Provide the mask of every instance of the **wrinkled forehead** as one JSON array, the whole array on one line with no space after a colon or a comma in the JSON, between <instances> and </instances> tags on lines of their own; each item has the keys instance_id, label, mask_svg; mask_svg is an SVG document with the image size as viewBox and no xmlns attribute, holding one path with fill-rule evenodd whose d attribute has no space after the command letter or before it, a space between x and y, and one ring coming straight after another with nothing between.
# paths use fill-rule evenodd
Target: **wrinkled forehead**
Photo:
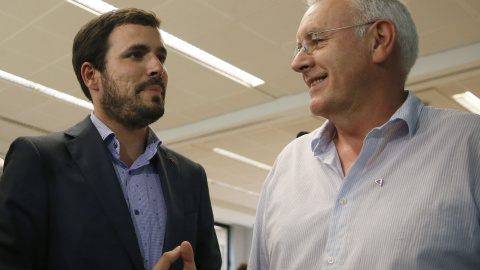
<instances>
[{"instance_id":1,"label":"wrinkled forehead","mask_svg":"<svg viewBox=\"0 0 480 270\"><path fill-rule=\"evenodd\" d=\"M297 33L297 41L302 39L307 34L310 32L316 32L350 25L353 20L351 17L350 6L349 0L321 0L308 8L300 23Z\"/></svg>"}]
</instances>

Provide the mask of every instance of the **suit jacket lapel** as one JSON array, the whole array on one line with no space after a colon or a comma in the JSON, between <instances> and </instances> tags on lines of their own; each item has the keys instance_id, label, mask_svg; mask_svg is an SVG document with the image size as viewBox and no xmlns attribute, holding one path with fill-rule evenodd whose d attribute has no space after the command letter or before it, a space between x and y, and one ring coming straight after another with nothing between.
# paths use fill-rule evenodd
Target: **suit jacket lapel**
<instances>
[{"instance_id":1,"label":"suit jacket lapel","mask_svg":"<svg viewBox=\"0 0 480 270\"><path fill-rule=\"evenodd\" d=\"M175 158L167 153L163 147L159 147L154 161L156 166L157 173L159 174L165 201L167 210L167 223L165 239L163 248L164 252L172 250L181 243L182 238L184 211L182 187L179 164Z\"/></svg>"},{"instance_id":2,"label":"suit jacket lapel","mask_svg":"<svg viewBox=\"0 0 480 270\"><path fill-rule=\"evenodd\" d=\"M99 133L91 122L90 117L87 118L75 126L65 132L65 134L74 137L66 142L66 146L78 166L83 174L87 182L91 187L109 219L132 259L137 269L144 269L141 253L138 244L135 231L124 195L118 181L117 176L111 162L110 154L104 145Z\"/></svg>"}]
</instances>

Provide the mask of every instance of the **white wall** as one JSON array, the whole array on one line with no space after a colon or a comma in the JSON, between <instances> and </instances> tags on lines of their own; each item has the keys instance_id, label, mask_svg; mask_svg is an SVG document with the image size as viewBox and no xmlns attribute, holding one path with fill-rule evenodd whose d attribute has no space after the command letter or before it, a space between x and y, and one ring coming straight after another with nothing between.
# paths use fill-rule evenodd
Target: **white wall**
<instances>
[{"instance_id":1,"label":"white wall","mask_svg":"<svg viewBox=\"0 0 480 270\"><path fill-rule=\"evenodd\" d=\"M230 266L227 270L236 270L238 266L242 263L248 263L249 255L250 257L251 244L253 233L253 228L243 226L239 225L231 225L230 230Z\"/></svg>"}]
</instances>

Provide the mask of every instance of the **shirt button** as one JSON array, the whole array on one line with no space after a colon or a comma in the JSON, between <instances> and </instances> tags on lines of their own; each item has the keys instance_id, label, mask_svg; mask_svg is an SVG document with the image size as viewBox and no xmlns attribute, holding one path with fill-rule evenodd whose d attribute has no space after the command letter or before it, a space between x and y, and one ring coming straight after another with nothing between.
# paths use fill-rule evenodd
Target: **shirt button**
<instances>
[{"instance_id":1,"label":"shirt button","mask_svg":"<svg viewBox=\"0 0 480 270\"><path fill-rule=\"evenodd\" d=\"M332 257L328 257L327 261L329 264L333 264L334 262L334 258Z\"/></svg>"},{"instance_id":2,"label":"shirt button","mask_svg":"<svg viewBox=\"0 0 480 270\"><path fill-rule=\"evenodd\" d=\"M339 202L341 205L345 205L347 203L346 199L342 198L339 200Z\"/></svg>"},{"instance_id":3,"label":"shirt button","mask_svg":"<svg viewBox=\"0 0 480 270\"><path fill-rule=\"evenodd\" d=\"M140 214L138 210L134 210L135 215L139 215Z\"/></svg>"}]
</instances>

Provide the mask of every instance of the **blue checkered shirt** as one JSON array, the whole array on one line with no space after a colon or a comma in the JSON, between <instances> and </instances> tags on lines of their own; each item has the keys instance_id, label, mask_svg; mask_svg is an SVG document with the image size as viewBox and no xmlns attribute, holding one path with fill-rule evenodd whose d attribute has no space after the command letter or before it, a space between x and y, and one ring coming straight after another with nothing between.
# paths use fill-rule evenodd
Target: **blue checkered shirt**
<instances>
[{"instance_id":1,"label":"blue checkered shirt","mask_svg":"<svg viewBox=\"0 0 480 270\"><path fill-rule=\"evenodd\" d=\"M145 269L149 270L153 268L162 255L166 224L167 212L159 176L154 165L149 162L154 157L161 142L152 130L148 128L147 146L144 153L128 168L120 159L120 144L114 133L92 113L90 118L102 137L105 145L111 153L112 163L115 170L131 215L140 249L143 259Z\"/></svg>"}]
</instances>

